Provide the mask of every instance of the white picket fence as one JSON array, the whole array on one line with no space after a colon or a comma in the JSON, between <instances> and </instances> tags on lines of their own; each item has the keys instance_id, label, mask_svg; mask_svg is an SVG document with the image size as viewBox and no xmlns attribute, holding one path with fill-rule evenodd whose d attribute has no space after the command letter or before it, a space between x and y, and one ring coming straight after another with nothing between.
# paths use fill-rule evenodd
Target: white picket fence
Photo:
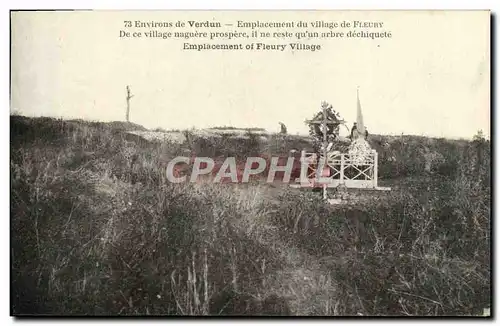
<instances>
[{"instance_id":1,"label":"white picket fence","mask_svg":"<svg viewBox=\"0 0 500 326\"><path fill-rule=\"evenodd\" d=\"M364 189L371 188L375 189L378 188L378 154L374 149L373 151L362 155L335 152L329 154L326 164L327 168L323 168L324 172L320 180L318 177L318 167L325 166L325 160L322 154L319 158L316 153L302 151L301 156L301 171L299 181L301 187L312 187L319 184L325 184L330 188L337 187L342 184L348 188L359 188Z\"/></svg>"}]
</instances>

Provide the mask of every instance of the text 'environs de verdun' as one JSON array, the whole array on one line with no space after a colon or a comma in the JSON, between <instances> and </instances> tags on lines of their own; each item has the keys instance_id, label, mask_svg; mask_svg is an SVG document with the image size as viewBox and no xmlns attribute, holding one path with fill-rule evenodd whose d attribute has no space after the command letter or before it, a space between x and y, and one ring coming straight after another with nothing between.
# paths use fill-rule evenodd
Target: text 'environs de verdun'
<instances>
[{"instance_id":1,"label":"text 'environs de verdun'","mask_svg":"<svg viewBox=\"0 0 500 326\"><path fill-rule=\"evenodd\" d=\"M230 23L223 23L216 21L196 21L192 20L184 21L147 21L135 20L131 27L140 28L169 28L180 27L203 28L221 28L226 26L230 26L240 28L248 28L252 29L263 28L303 28L307 27L318 28L328 28L330 29L346 27L359 28L384 28L384 22L376 21L365 21L355 20L349 21L349 24L342 25L342 22L338 21L285 21L281 22L277 21L247 21L237 20L236 24Z\"/></svg>"}]
</instances>

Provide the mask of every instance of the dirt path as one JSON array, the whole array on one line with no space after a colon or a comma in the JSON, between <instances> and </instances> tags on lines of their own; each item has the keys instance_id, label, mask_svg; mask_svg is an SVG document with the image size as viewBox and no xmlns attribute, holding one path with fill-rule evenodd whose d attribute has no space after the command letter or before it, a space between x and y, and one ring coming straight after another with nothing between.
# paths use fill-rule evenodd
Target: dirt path
<instances>
[{"instance_id":1,"label":"dirt path","mask_svg":"<svg viewBox=\"0 0 500 326\"><path fill-rule=\"evenodd\" d=\"M336 306L337 288L330 275L330 271L321 266L319 259L309 254L302 249L288 241L283 240L277 227L272 225L264 218L258 226L258 230L249 231L248 224L241 224L239 227L262 245L272 250L284 261L283 269L269 273L265 272L265 279L262 286L267 295L273 294L285 299L293 315L305 316L310 315L333 315L338 314L338 306ZM267 187L262 190L262 195L258 198L265 201L275 200L284 189L280 188ZM263 265L265 271L265 261Z\"/></svg>"}]
</instances>

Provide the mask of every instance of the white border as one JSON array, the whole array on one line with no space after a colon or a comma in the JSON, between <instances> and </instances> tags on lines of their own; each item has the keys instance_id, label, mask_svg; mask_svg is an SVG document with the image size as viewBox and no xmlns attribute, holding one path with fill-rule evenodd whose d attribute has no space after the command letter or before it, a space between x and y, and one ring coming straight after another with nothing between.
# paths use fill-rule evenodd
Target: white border
<instances>
[{"instance_id":1,"label":"white border","mask_svg":"<svg viewBox=\"0 0 500 326\"><path fill-rule=\"evenodd\" d=\"M10 316L9 253L10 249L9 236L9 192L10 194L7 157L10 149L9 142L9 119L8 114L10 105L9 100L9 9L102 9L129 10L140 9L144 10L193 9L230 9L235 10L254 9L269 10L288 9L320 9L395 10L425 10L429 9L468 10L476 10L489 9L495 13L499 13L500 1L496 0L453 1L419 0L412 1L380 0L376 2L368 0L341 0L337 1L317 0L284 0L278 1L274 0L232 1L228 0L172 1L165 3L149 0L134 1L126 0L99 0L81 1L55 0L40 2L35 0L27 1L10 1L6 0L1 2L1 19L2 55L0 62L3 74L1 93L1 99L5 106L5 117L1 119L2 127L0 128L2 140L1 152L4 156L1 161L1 182L4 186L5 192L0 196L3 214L1 231L2 247L0 259L2 263L1 276L4 285L1 297L2 323L13 324L14 320ZM105 325L104 321L94 322L90 320L84 322L75 320L70 322L76 324L84 324ZM498 40L498 16L495 21L496 28L495 44ZM185 321L168 320L163 322L171 324L177 324ZM116 324L123 324L125 319L109 321ZM261 324L269 324L263 320L255 320ZM141 324L145 321L132 321L133 324ZM279 323L289 323L293 320L283 320ZM22 324L35 324L35 321L29 321ZM427 321L420 322L426 325L434 323ZM491 91L497 93L498 85ZM494 152L498 154L498 146L495 146ZM498 312L498 304L495 304L495 312ZM495 231L497 231L499 222L496 222ZM498 60L498 51L494 58ZM404 322L398 318L397 323ZM215 320L216 324L222 320ZM326 321L335 323L335 320ZM60 321L64 324L69 321ZM451 324L456 321L447 321ZM53 323L52 320L45 323ZM496 170L496 166L492 168Z\"/></svg>"},{"instance_id":2,"label":"white border","mask_svg":"<svg viewBox=\"0 0 500 326\"><path fill-rule=\"evenodd\" d=\"M217 0L195 1L191 0L179 1L171 1L167 3L158 3L158 1L147 0L141 1L121 0L110 0L68 1L57 1L53 0L41 2L34 0L22 0L20 1L11 1L12 4L8 7L12 9L111 9L141 9L146 10L169 9L258 9L264 10L269 9L364 9L370 10L395 9L420 9L424 10L431 9L490 9L495 6L495 0L455 1L449 1L423 0L412 3L409 1L391 0L379 1L376 2L368 0L339 0L334 2L326 0L311 0L307 1L291 0L261 0L245 1Z\"/></svg>"}]
</instances>

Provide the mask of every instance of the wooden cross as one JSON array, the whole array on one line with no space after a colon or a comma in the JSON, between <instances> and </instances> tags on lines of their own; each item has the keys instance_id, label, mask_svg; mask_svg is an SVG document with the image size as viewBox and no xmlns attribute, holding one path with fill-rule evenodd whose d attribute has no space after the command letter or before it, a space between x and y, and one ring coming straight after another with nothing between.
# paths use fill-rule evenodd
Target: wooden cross
<instances>
[{"instance_id":1,"label":"wooden cross","mask_svg":"<svg viewBox=\"0 0 500 326\"><path fill-rule=\"evenodd\" d=\"M333 126L337 126L345 122L343 120L331 121L328 120L326 109L327 109L326 106L323 106L323 119L321 120L307 120L306 122L310 125L319 125L322 127L324 147L326 148L327 144L327 134L328 126L332 125Z\"/></svg>"},{"instance_id":2,"label":"wooden cross","mask_svg":"<svg viewBox=\"0 0 500 326\"><path fill-rule=\"evenodd\" d=\"M327 110L328 104L324 103L322 106L323 120L307 120L308 124L313 125L321 125L323 130L322 129L323 135L323 151L324 165L322 165L322 169L317 169L322 171L318 172L322 173L324 167L327 166L328 148L327 150L328 144L327 133L329 124L336 126L344 122L342 121L328 121ZM323 185L323 195L324 199L327 199L327 189L326 185Z\"/></svg>"},{"instance_id":3,"label":"wooden cross","mask_svg":"<svg viewBox=\"0 0 500 326\"><path fill-rule=\"evenodd\" d=\"M130 87L127 85L126 89L127 91L127 95L126 99L127 103L126 114L126 121L129 122L130 110L130 99L135 95L132 95L130 91Z\"/></svg>"}]
</instances>

